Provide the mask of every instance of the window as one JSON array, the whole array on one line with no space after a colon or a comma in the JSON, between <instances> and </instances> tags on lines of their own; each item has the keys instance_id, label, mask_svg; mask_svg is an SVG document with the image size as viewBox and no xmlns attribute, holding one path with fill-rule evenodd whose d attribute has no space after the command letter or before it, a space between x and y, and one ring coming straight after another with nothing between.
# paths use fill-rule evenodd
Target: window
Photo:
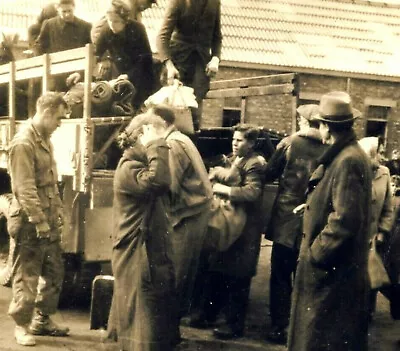
<instances>
[{"instance_id":1,"label":"window","mask_svg":"<svg viewBox=\"0 0 400 351\"><path fill-rule=\"evenodd\" d=\"M224 108L223 111L222 127L231 127L239 123L240 123L241 112L240 108Z\"/></svg>"},{"instance_id":2,"label":"window","mask_svg":"<svg viewBox=\"0 0 400 351\"><path fill-rule=\"evenodd\" d=\"M380 138L385 145L386 136L387 132L387 124L388 116L390 111L390 107L386 106L376 106L370 105L372 106L367 106L366 111L366 119L365 136L375 136Z\"/></svg>"}]
</instances>

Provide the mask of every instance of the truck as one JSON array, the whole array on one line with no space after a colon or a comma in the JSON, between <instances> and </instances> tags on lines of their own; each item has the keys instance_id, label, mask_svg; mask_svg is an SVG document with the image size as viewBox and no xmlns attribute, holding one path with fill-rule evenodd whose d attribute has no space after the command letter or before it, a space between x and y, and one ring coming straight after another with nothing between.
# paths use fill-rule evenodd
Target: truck
<instances>
[{"instance_id":1,"label":"truck","mask_svg":"<svg viewBox=\"0 0 400 351\"><path fill-rule=\"evenodd\" d=\"M15 61L0 66L0 91L7 92L0 97L0 104L8 107L8 114L0 118L0 284L9 285L11 280L15 251L15 241L8 235L6 224L11 197L11 187L7 169L7 151L9 143L15 134L26 122L28 115L32 114L36 97L34 93L34 85L40 83L42 92L48 91L50 79L57 75L80 71L84 72L84 83L83 114L82 118L65 119L52 137L59 176L59 186L64 208L64 224L62 234L62 245L64 253L65 275L61 301L72 298L77 301L89 296L92 281L97 274L111 274L110 262L112 249L112 223L113 175L119 156L113 150L111 162L103 163L104 156L109 154L115 144L115 138L131 120L132 116L115 116L93 117L91 113L91 88L95 63L92 43L84 47ZM205 101L239 98L241 102L239 121L244 122L253 122L246 119L248 97L283 94L292 111L293 129L296 123L297 91L295 74L277 74L277 75L228 80L213 81ZM201 130L197 137L197 145L207 165L212 164L218 155L230 153L232 129L228 126L216 125ZM266 213L268 214L276 187L267 185L264 193ZM284 136L271 130L264 130L264 141L275 144ZM22 99L19 95L22 88L27 92L24 96L24 113L20 112Z\"/></svg>"}]
</instances>

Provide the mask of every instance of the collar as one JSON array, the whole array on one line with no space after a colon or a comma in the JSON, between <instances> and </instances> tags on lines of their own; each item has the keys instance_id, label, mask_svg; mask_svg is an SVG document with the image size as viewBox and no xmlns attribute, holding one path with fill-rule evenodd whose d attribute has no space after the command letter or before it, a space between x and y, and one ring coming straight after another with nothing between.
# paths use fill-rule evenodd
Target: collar
<instances>
[{"instance_id":1,"label":"collar","mask_svg":"<svg viewBox=\"0 0 400 351\"><path fill-rule=\"evenodd\" d=\"M304 137L321 141L321 136L319 130L315 128L308 128L305 130L301 130L296 133L299 136Z\"/></svg>"},{"instance_id":2,"label":"collar","mask_svg":"<svg viewBox=\"0 0 400 351\"><path fill-rule=\"evenodd\" d=\"M335 143L328 148L317 161L318 161L318 164L322 164L326 167L330 165L336 156L345 148L350 145L357 143L357 141L356 136L353 130L351 128L351 130L339 136Z\"/></svg>"},{"instance_id":3,"label":"collar","mask_svg":"<svg viewBox=\"0 0 400 351\"><path fill-rule=\"evenodd\" d=\"M356 135L352 129L350 131L340 136L336 142L328 148L325 152L317 161L318 166L312 174L309 180L308 187L306 194L310 194L315 188L323 177L325 173L326 168L330 165L337 155L345 148L350 145L357 143Z\"/></svg>"},{"instance_id":4,"label":"collar","mask_svg":"<svg viewBox=\"0 0 400 351\"><path fill-rule=\"evenodd\" d=\"M35 137L35 140L36 142L41 144L46 150L50 151L51 147L50 145L50 141L45 139L35 127L33 123L32 118L29 122L29 124L32 130Z\"/></svg>"},{"instance_id":5,"label":"collar","mask_svg":"<svg viewBox=\"0 0 400 351\"><path fill-rule=\"evenodd\" d=\"M57 16L57 21L59 26L63 29L67 26L72 25L72 26L76 26L77 24L75 15L74 18L71 22L66 22L63 20L62 20L60 16Z\"/></svg>"}]
</instances>

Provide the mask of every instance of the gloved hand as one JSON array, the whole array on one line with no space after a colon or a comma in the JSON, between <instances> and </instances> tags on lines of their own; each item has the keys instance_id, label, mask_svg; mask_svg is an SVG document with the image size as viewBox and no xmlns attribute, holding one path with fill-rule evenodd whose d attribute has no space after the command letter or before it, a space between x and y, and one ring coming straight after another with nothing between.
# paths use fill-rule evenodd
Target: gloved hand
<instances>
[{"instance_id":1,"label":"gloved hand","mask_svg":"<svg viewBox=\"0 0 400 351\"><path fill-rule=\"evenodd\" d=\"M210 61L207 65L205 71L207 76L212 77L213 77L217 74L219 67L219 59L217 56L213 56Z\"/></svg>"},{"instance_id":2,"label":"gloved hand","mask_svg":"<svg viewBox=\"0 0 400 351\"><path fill-rule=\"evenodd\" d=\"M37 237L39 239L45 239L50 238L50 228L49 224L45 221L35 224Z\"/></svg>"},{"instance_id":3,"label":"gloved hand","mask_svg":"<svg viewBox=\"0 0 400 351\"><path fill-rule=\"evenodd\" d=\"M165 64L165 66L167 70L167 84L169 85L173 85L174 81L174 79L180 79L180 75L178 70L175 66L171 60L167 60Z\"/></svg>"},{"instance_id":4,"label":"gloved hand","mask_svg":"<svg viewBox=\"0 0 400 351\"><path fill-rule=\"evenodd\" d=\"M76 72L74 72L67 77L66 82L67 87L71 87L78 83L81 79L81 77L80 73Z\"/></svg>"}]
</instances>

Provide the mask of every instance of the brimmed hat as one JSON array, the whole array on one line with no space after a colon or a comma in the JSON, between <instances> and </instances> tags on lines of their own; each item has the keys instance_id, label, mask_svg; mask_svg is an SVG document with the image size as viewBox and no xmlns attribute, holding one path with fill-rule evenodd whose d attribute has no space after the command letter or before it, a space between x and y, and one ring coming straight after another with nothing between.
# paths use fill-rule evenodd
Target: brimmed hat
<instances>
[{"instance_id":1,"label":"brimmed hat","mask_svg":"<svg viewBox=\"0 0 400 351\"><path fill-rule=\"evenodd\" d=\"M298 111L299 115L305 118L310 121L315 120L319 115L319 106L315 104L305 104L307 105L302 105L297 108L297 113Z\"/></svg>"},{"instance_id":2,"label":"brimmed hat","mask_svg":"<svg viewBox=\"0 0 400 351\"><path fill-rule=\"evenodd\" d=\"M319 108L319 116L316 117L317 120L323 121L329 123L342 123L349 122L361 116L361 112L359 110L352 108L351 97L346 92L338 91L333 91L322 96L320 101Z\"/></svg>"}]
</instances>

